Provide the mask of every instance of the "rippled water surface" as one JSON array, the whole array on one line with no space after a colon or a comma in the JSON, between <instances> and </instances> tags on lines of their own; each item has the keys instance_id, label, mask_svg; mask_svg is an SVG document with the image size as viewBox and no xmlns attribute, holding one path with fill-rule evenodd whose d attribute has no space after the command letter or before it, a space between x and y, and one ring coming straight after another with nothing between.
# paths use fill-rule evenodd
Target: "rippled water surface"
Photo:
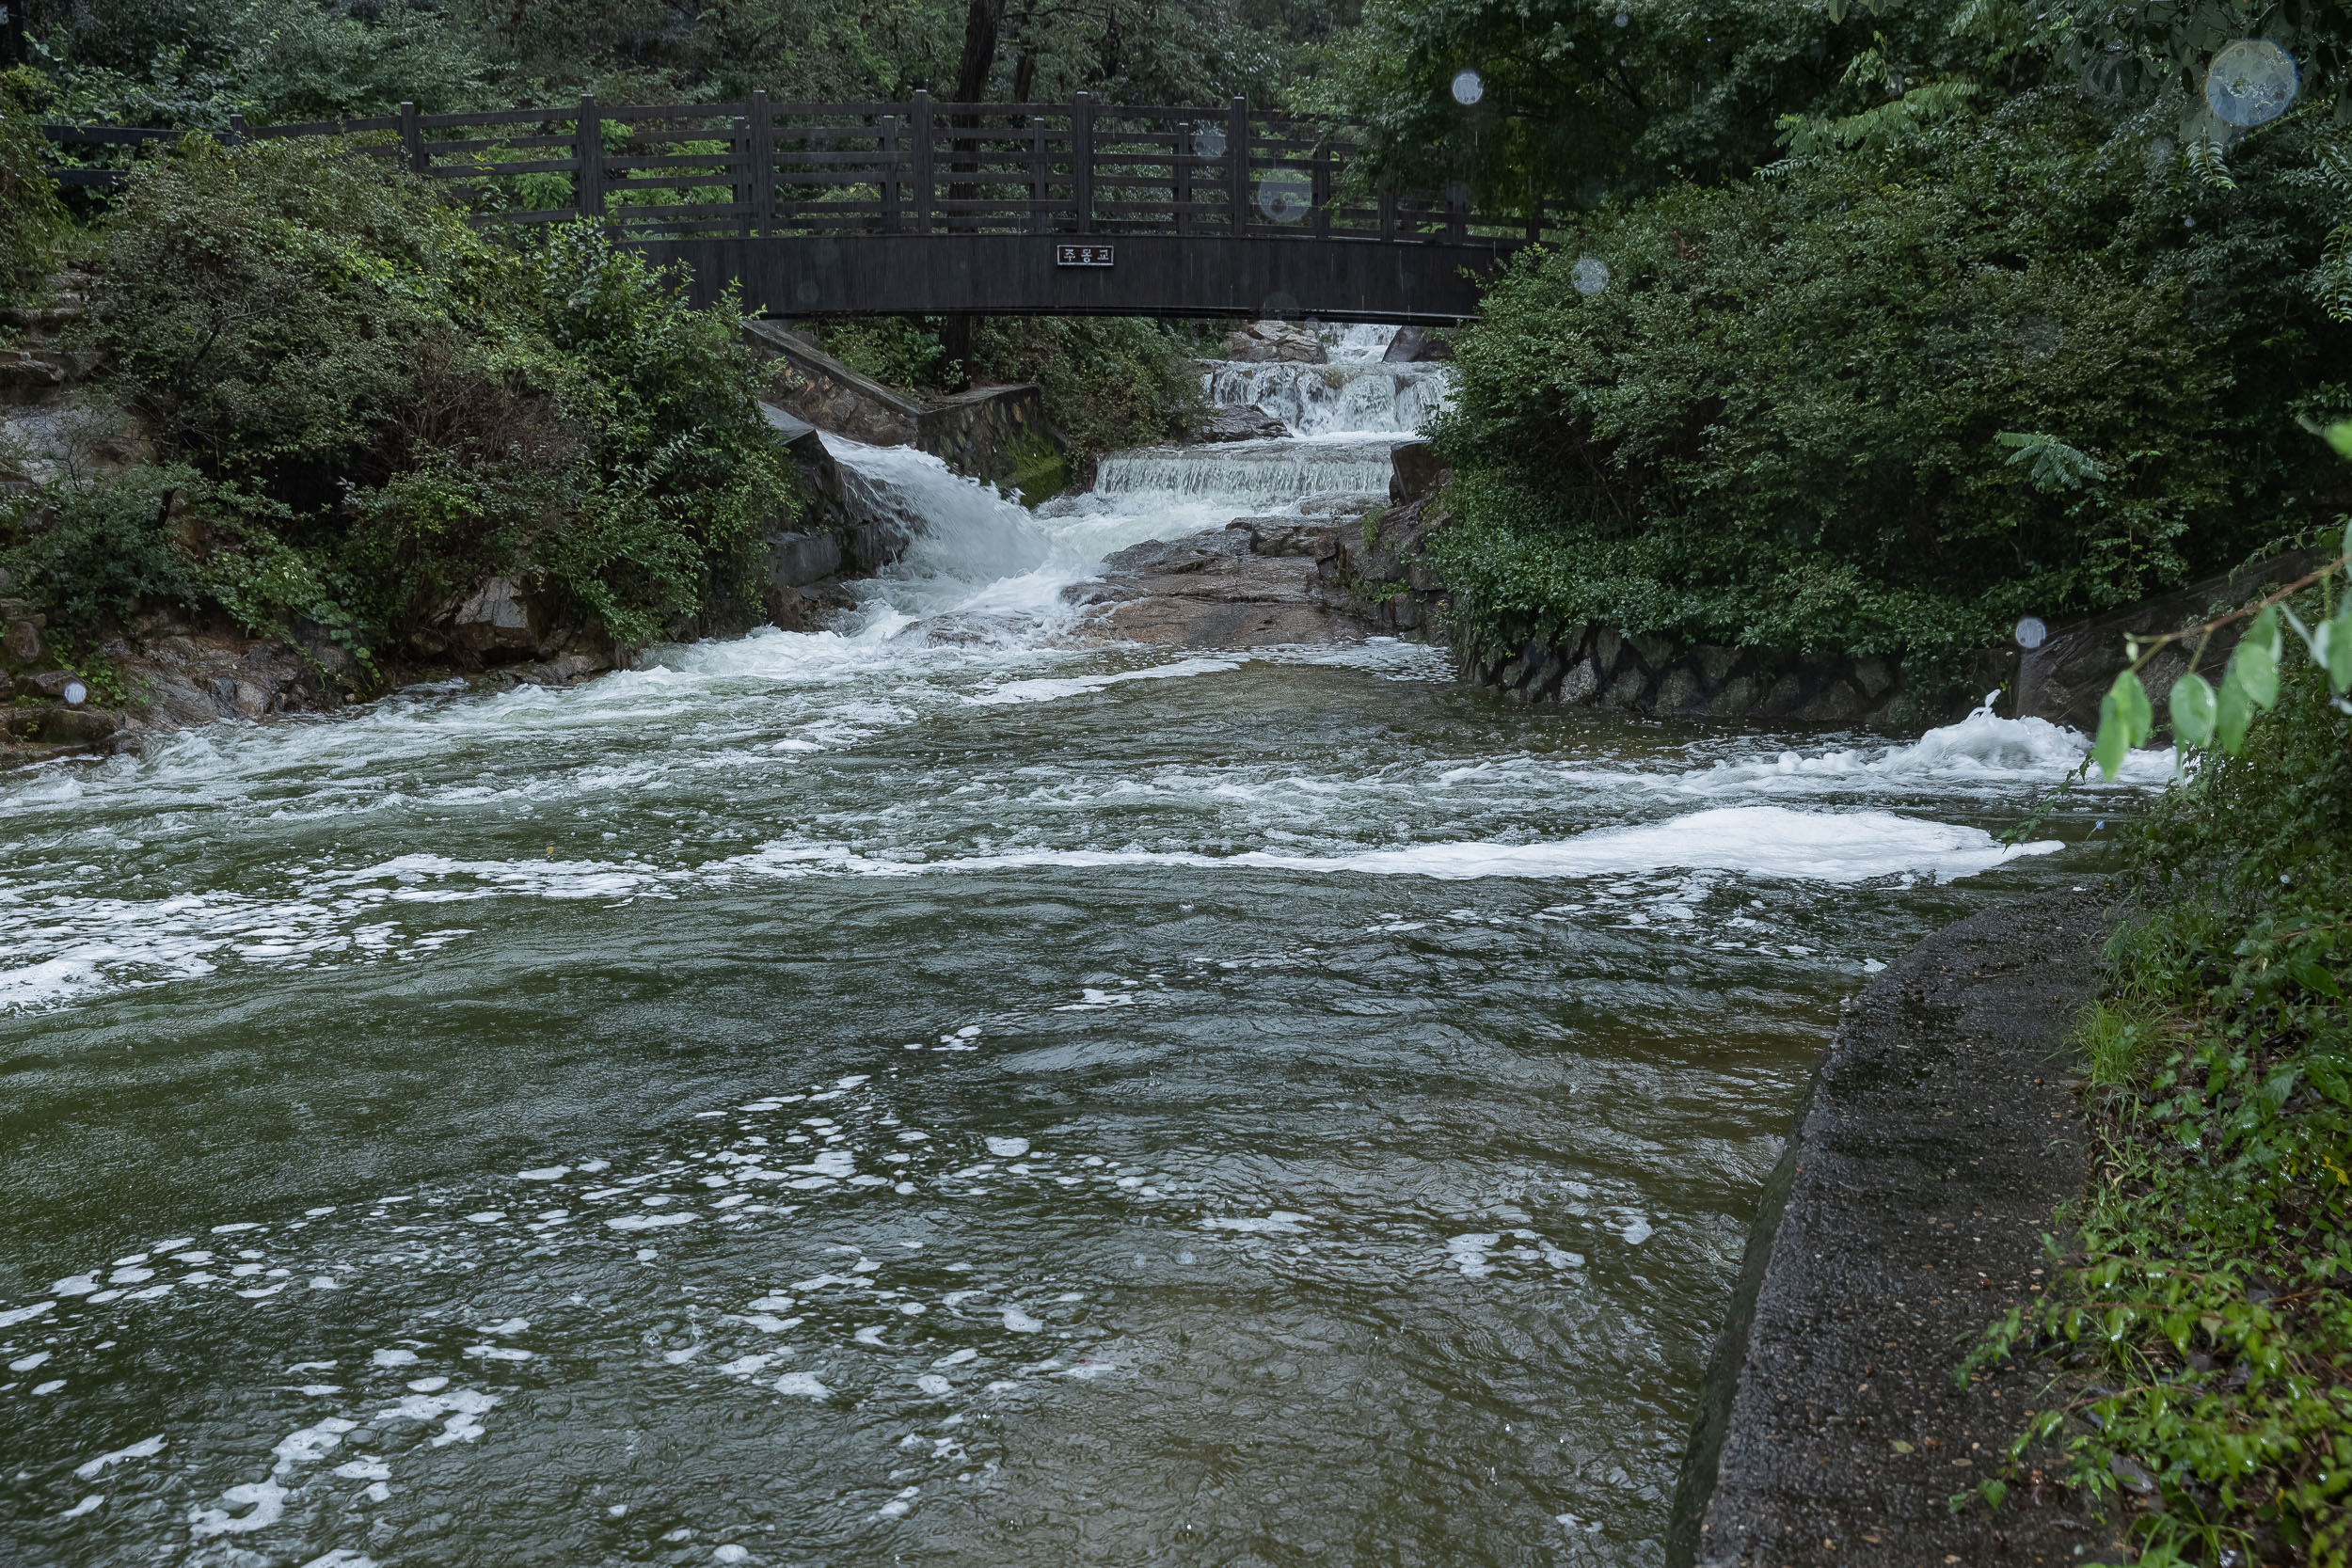
<instances>
[{"instance_id":1,"label":"rippled water surface","mask_svg":"<svg viewBox=\"0 0 2352 1568\"><path fill-rule=\"evenodd\" d=\"M1090 502L1034 523L974 491L846 633L701 644L571 690L414 691L340 721L215 726L127 758L0 778L0 1557L41 1564L1654 1563L1700 1373L1758 1189L1843 996L1921 933L1977 906L2097 865L2095 824L2133 791L2084 791L2023 856L1992 842L2079 753L2062 734L1980 718L1912 745L1531 712L1454 686L1439 657L1406 645L1200 656L1061 646L1051 593L1107 546L1217 519L1197 494Z\"/></svg>"}]
</instances>

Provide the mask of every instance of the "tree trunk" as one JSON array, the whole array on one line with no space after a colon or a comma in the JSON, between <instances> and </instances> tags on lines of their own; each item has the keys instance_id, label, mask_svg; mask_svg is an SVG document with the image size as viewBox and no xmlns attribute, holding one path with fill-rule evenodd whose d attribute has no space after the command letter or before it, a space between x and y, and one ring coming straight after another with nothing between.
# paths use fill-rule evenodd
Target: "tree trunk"
<instances>
[{"instance_id":1,"label":"tree trunk","mask_svg":"<svg viewBox=\"0 0 2352 1568\"><path fill-rule=\"evenodd\" d=\"M967 388L971 381L970 366L973 351L973 336L976 319L968 314L952 314L943 318L940 335L944 350L941 367L941 382L946 390L956 391Z\"/></svg>"},{"instance_id":2,"label":"tree trunk","mask_svg":"<svg viewBox=\"0 0 2352 1568\"><path fill-rule=\"evenodd\" d=\"M988 81L995 59L1006 0L972 0L967 16L966 29L954 97L958 103L978 103L986 98Z\"/></svg>"},{"instance_id":3,"label":"tree trunk","mask_svg":"<svg viewBox=\"0 0 2352 1568\"><path fill-rule=\"evenodd\" d=\"M955 92L955 102L970 104L984 102L997 50L1006 0L971 0ZM944 347L943 382L952 390L968 385L974 321L970 316L950 314L943 321L942 339ZM977 173L977 138L957 138L955 170L960 174ZM977 187L966 180L951 184L950 198L968 201L977 195ZM951 214L947 227L977 229L977 218ZM961 113L953 118L959 127L978 128L978 116Z\"/></svg>"}]
</instances>

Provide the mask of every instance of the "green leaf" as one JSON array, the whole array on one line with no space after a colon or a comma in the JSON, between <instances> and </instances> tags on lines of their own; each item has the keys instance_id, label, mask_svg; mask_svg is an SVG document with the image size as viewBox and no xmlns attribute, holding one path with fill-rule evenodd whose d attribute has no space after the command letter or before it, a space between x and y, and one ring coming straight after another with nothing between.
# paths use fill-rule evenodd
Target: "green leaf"
<instances>
[{"instance_id":1,"label":"green leaf","mask_svg":"<svg viewBox=\"0 0 2352 1568\"><path fill-rule=\"evenodd\" d=\"M2234 664L2230 677L2225 680L2219 692L2217 707L2217 731L2222 749L2231 755L2237 755L2243 751L2248 728L2256 710L2236 679Z\"/></svg>"},{"instance_id":2,"label":"green leaf","mask_svg":"<svg viewBox=\"0 0 2352 1568\"><path fill-rule=\"evenodd\" d=\"M2153 714L2144 689L2136 673L2128 670L2119 674L2108 691L2101 698L2099 725L2091 754L2106 778L2115 778L2127 752L2137 740L2145 737L2153 727Z\"/></svg>"},{"instance_id":3,"label":"green leaf","mask_svg":"<svg viewBox=\"0 0 2352 1568\"><path fill-rule=\"evenodd\" d=\"M2169 712L2177 744L2185 747L2204 747L2211 744L2216 725L2217 698L2213 687L2201 676L2192 672L2183 675L2173 684L2168 699Z\"/></svg>"},{"instance_id":4,"label":"green leaf","mask_svg":"<svg viewBox=\"0 0 2352 1568\"><path fill-rule=\"evenodd\" d=\"M2118 701L2118 713L2128 724L2126 745L2138 746L2153 734L2153 710L2144 687L2136 673L2126 670L2118 676L2111 689Z\"/></svg>"},{"instance_id":5,"label":"green leaf","mask_svg":"<svg viewBox=\"0 0 2352 1568\"><path fill-rule=\"evenodd\" d=\"M2323 433L2325 437L2339 455L2352 459L2352 420L2344 420L2330 426Z\"/></svg>"},{"instance_id":6,"label":"green leaf","mask_svg":"<svg viewBox=\"0 0 2352 1568\"><path fill-rule=\"evenodd\" d=\"M2100 719L2091 755L2104 776L2111 780L2117 775L2128 748L2123 738L2123 728L2115 715L2115 696L2111 692L2103 696L2100 707Z\"/></svg>"},{"instance_id":7,"label":"green leaf","mask_svg":"<svg viewBox=\"0 0 2352 1568\"><path fill-rule=\"evenodd\" d=\"M2246 697L2257 707L2266 711L2276 705L2279 684L2279 659L2281 639L2276 607L2266 608L2244 634L2232 657L2228 672L2228 682L2243 687Z\"/></svg>"},{"instance_id":8,"label":"green leaf","mask_svg":"<svg viewBox=\"0 0 2352 1568\"><path fill-rule=\"evenodd\" d=\"M2352 594L2348 594L2337 615L2322 628L2327 638L2325 666L2332 689L2341 694L2352 686Z\"/></svg>"}]
</instances>

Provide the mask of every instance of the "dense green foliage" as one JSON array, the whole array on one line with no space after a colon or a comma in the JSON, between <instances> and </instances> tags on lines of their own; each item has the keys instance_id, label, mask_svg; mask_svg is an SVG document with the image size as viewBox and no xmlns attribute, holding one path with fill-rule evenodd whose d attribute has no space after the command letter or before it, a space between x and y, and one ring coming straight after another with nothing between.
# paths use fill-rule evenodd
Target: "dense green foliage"
<instances>
[{"instance_id":1,"label":"dense green foliage","mask_svg":"<svg viewBox=\"0 0 2352 1568\"><path fill-rule=\"evenodd\" d=\"M0 520L0 550L34 595L71 622L128 613L135 600L167 595L215 607L256 630L315 623L364 658L393 646L493 572L519 575L556 610L629 647L708 617L743 619L756 539L795 499L789 463L756 408L757 375L737 338L734 309L690 309L679 286L585 228L557 230L517 248L486 241L420 183L306 143L271 143L233 153L199 142L140 174L106 228L87 340L106 354L104 390L140 415L171 468L133 470L92 488L63 480Z\"/></svg>"},{"instance_id":2,"label":"dense green foliage","mask_svg":"<svg viewBox=\"0 0 2352 1568\"><path fill-rule=\"evenodd\" d=\"M1152 321L1128 318L992 318L975 332L975 373L994 381L1037 381L1048 419L1078 452L1089 457L1116 449L1167 441L1201 411L1201 390L1187 359L1188 345L1182 329Z\"/></svg>"},{"instance_id":3,"label":"dense green foliage","mask_svg":"<svg viewBox=\"0 0 2352 1568\"><path fill-rule=\"evenodd\" d=\"M2340 0L2190 5L2163 0L1368 0L1362 22L1334 44L1332 69L1307 85L1306 98L1353 125L1380 175L1411 188L1462 182L1486 211L1522 212L1538 200L1554 212L1687 182L1735 180L1775 159L1781 147L1885 142L2017 92L2056 86L2123 108L2162 101L2183 139L2233 140L2197 100L2205 63L2229 41L2249 33L2280 41L2304 63L2304 98L2327 103L2345 88L2352 40ZM1453 86L1463 71L1476 72L1481 92L1465 105Z\"/></svg>"},{"instance_id":4,"label":"dense green foliage","mask_svg":"<svg viewBox=\"0 0 2352 1568\"><path fill-rule=\"evenodd\" d=\"M37 85L27 72L0 73L0 306L9 305L35 293L50 268L54 243L65 225L66 214L41 164L46 143L27 112L24 102Z\"/></svg>"},{"instance_id":5,"label":"dense green foliage","mask_svg":"<svg viewBox=\"0 0 2352 1568\"><path fill-rule=\"evenodd\" d=\"M1406 188L1429 188L1462 180L1485 210L1523 211L1531 200L1591 208L1612 195L1647 191L1671 181L1736 179L1773 157L1778 119L1788 113L1858 113L1883 99L1886 73L1937 74L1983 52L1974 40L1951 36L1957 0L1889 8L1885 16L1836 19L1817 0L1764 0L1734 6L1705 0L1548 0L1503 6L1488 0L1372 0L1361 24L1338 46L1336 70L1314 85L1316 101L1358 126L1379 167ZM1848 70L1876 36L1893 65L1879 73ZM1455 102L1451 84L1462 70L1477 71L1484 91L1472 106Z\"/></svg>"},{"instance_id":6,"label":"dense green foliage","mask_svg":"<svg viewBox=\"0 0 2352 1568\"><path fill-rule=\"evenodd\" d=\"M2110 942L2106 992L2079 1024L2099 1179L2073 1219L2076 1237L2044 1307L1996 1327L1983 1354L2035 1341L2072 1358L2011 1455L2021 1467L2058 1443L2078 1486L2132 1514L2149 1544L2148 1563L2289 1560L2341 1567L2352 1558L2352 721L2330 703L2316 669L2305 663L2288 677L2277 717L2256 726L2241 756L2211 755L2135 830L2135 862L2148 890Z\"/></svg>"},{"instance_id":7,"label":"dense green foliage","mask_svg":"<svg viewBox=\"0 0 2352 1568\"><path fill-rule=\"evenodd\" d=\"M762 87L781 102L901 99L920 86L947 97L957 82L970 0L748 0L705 8L651 0L32 0L28 15L41 67L58 85L60 109L79 119L222 129L235 111L259 123L381 114L408 100L428 111L536 102L592 87L611 102L724 101ZM1057 102L1082 88L1125 103L1215 102L1232 92L1276 98L1314 65L1316 42L1355 15L1351 0L1014 0L1006 6L987 81L991 99Z\"/></svg>"},{"instance_id":8,"label":"dense green foliage","mask_svg":"<svg viewBox=\"0 0 2352 1568\"><path fill-rule=\"evenodd\" d=\"M2319 309L2314 281L2337 207L2314 176L2352 144L2321 110L2298 112L2246 139L2233 156L2233 181L2201 178L2177 154L2158 112L2122 117L2072 92L2037 91L1916 131L1885 148L1827 146L1715 189L1683 186L1588 219L1574 243L1526 265L1490 294L1486 320L1457 340L1459 404L1437 433L1457 471L1458 526L1439 545L1472 641L1502 641L1588 620L1711 642L1903 657L1927 674L1948 672L2026 613L2054 621L2131 601L2320 524L2343 499L2341 471L2296 424L2352 404L2352 331Z\"/></svg>"},{"instance_id":9,"label":"dense green foliage","mask_svg":"<svg viewBox=\"0 0 2352 1568\"><path fill-rule=\"evenodd\" d=\"M1048 420L1084 462L1109 451L1169 440L1203 412L1200 382L1188 360L1200 347L1185 325L1136 318L990 318L974 326L970 365L949 360L940 334L931 325L901 318L863 319L830 324L822 333L826 349L851 368L895 388L931 391L970 383L1037 382Z\"/></svg>"}]
</instances>

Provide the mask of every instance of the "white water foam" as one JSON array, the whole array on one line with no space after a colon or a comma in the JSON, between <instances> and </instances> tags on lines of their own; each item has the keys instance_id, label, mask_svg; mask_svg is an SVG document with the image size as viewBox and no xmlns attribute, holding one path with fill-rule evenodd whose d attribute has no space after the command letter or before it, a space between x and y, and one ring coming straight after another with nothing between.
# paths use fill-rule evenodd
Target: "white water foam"
<instances>
[{"instance_id":1,"label":"white water foam","mask_svg":"<svg viewBox=\"0 0 2352 1568\"><path fill-rule=\"evenodd\" d=\"M1219 658L1190 658L1171 664L1082 677L1041 678L1009 682L963 699L973 705L997 705L1045 702L1099 691L1113 686L1131 682L1182 678L1203 674L1228 673L1242 668L1241 660Z\"/></svg>"},{"instance_id":2,"label":"white water foam","mask_svg":"<svg viewBox=\"0 0 2352 1568\"><path fill-rule=\"evenodd\" d=\"M1325 364L1212 362L1202 372L1203 391L1214 407L1228 408L1256 406L1281 420L1295 435L1309 436L1373 433L1409 435L1422 428L1449 402L1452 390L1452 368L1442 363L1388 364Z\"/></svg>"},{"instance_id":3,"label":"white water foam","mask_svg":"<svg viewBox=\"0 0 2352 1568\"><path fill-rule=\"evenodd\" d=\"M1715 808L1652 824L1599 830L1563 840L1513 843L1476 841L1422 844L1347 854L1302 855L1256 850L1225 855L1182 851L1047 849L917 862L882 862L831 847L771 845L738 864L786 875L825 872L893 876L1041 868L1177 866L1208 870L1275 870L1467 879L1493 877L1563 879L1679 869L1725 871L1763 878L1849 883L1909 874L1945 882L1973 876L2014 858L2052 853L2065 847L2058 840L2005 847L1981 829L1924 820L1882 811L1812 812L1767 805Z\"/></svg>"},{"instance_id":4,"label":"white water foam","mask_svg":"<svg viewBox=\"0 0 2352 1568\"><path fill-rule=\"evenodd\" d=\"M1235 509L1231 515L1283 509L1313 495L1387 495L1391 473L1391 442L1367 442L1351 433L1346 437L1323 440L1263 440L1202 447L1145 449L1105 456L1098 466L1097 495L1134 505L1145 497L1219 504Z\"/></svg>"}]
</instances>

